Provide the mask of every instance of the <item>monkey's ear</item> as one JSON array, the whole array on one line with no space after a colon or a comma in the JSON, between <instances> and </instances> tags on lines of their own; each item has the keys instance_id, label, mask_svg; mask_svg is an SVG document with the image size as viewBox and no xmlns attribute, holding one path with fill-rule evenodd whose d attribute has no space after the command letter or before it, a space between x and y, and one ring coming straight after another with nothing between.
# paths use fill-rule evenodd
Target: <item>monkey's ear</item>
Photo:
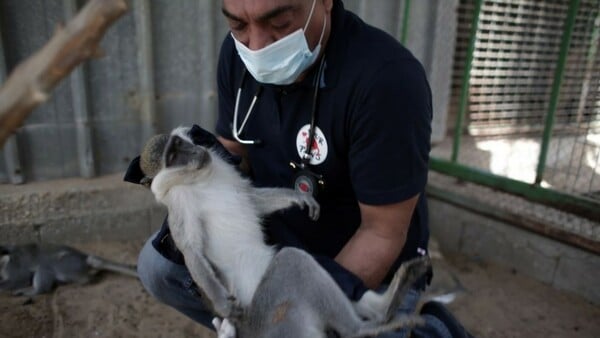
<instances>
[{"instance_id":1,"label":"monkey's ear","mask_svg":"<svg viewBox=\"0 0 600 338\"><path fill-rule=\"evenodd\" d=\"M136 156L131 162L124 176L124 181L136 184L142 184L142 180L145 176L145 175L141 169L140 164L140 156Z\"/></svg>"}]
</instances>

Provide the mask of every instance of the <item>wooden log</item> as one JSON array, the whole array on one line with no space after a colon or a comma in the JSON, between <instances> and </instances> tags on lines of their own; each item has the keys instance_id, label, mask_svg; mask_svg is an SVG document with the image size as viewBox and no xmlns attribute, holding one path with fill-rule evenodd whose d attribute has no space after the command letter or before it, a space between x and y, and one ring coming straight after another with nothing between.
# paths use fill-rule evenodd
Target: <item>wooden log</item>
<instances>
[{"instance_id":1,"label":"wooden log","mask_svg":"<svg viewBox=\"0 0 600 338\"><path fill-rule=\"evenodd\" d=\"M4 143L5 139L19 127L35 107L44 102L49 98L51 90L79 64L100 54L99 43L108 28L129 9L125 0L90 0L81 10L65 27L59 26L52 37L41 49L17 66L0 89L0 148Z\"/></svg>"}]
</instances>

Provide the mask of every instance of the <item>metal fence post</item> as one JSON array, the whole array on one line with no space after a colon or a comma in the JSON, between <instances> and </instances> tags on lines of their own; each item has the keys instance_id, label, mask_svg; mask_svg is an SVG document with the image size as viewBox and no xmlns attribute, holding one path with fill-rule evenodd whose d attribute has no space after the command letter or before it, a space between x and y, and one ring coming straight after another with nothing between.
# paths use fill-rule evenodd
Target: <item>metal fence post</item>
<instances>
[{"instance_id":1,"label":"metal fence post","mask_svg":"<svg viewBox=\"0 0 600 338\"><path fill-rule=\"evenodd\" d=\"M550 139L552 135L552 131L554 124L554 119L557 108L564 71L567 56L569 49L576 16L580 5L580 0L570 0L569 9L563 32L560 50L559 57L555 71L554 78L550 100L545 120L545 124L538 162L535 183L538 186L542 181L546 163Z\"/></svg>"},{"instance_id":2,"label":"metal fence post","mask_svg":"<svg viewBox=\"0 0 600 338\"><path fill-rule=\"evenodd\" d=\"M157 133L158 128L157 121L155 101L154 68L152 36L151 11L151 3L147 0L135 0L133 13L134 17L136 32L136 41L138 44L137 55L137 62L139 78L140 117L142 130L141 135L142 137L141 144L145 144L148 139Z\"/></svg>"},{"instance_id":3,"label":"metal fence post","mask_svg":"<svg viewBox=\"0 0 600 338\"><path fill-rule=\"evenodd\" d=\"M85 79L84 65L81 65L73 70L69 78L69 81L72 94L72 100L74 115L80 176L87 178L94 177L96 173L95 166L95 159L93 149L92 120L91 112L88 102L88 92ZM77 14L77 0L63 0L65 20L69 20Z\"/></svg>"},{"instance_id":4,"label":"metal fence post","mask_svg":"<svg viewBox=\"0 0 600 338\"><path fill-rule=\"evenodd\" d=\"M470 39L467 52L463 77L458 114L455 129L451 158L451 162L455 163L457 162L458 154L462 137L463 123L464 117L466 114L468 104L470 75L472 64L479 21L479 17L483 0L475 0L475 7L472 20Z\"/></svg>"},{"instance_id":5,"label":"metal fence post","mask_svg":"<svg viewBox=\"0 0 600 338\"><path fill-rule=\"evenodd\" d=\"M18 145L16 135L12 134L6 141L3 148L8 180L13 184L19 184L24 183L24 177L22 172L22 168L18 150ZM0 29L0 86L6 79L6 66L2 35Z\"/></svg>"},{"instance_id":6,"label":"metal fence post","mask_svg":"<svg viewBox=\"0 0 600 338\"><path fill-rule=\"evenodd\" d=\"M408 37L409 16L411 1L409 0L405 0L404 5L404 11L402 21L402 27L400 41L402 45L406 45L407 35Z\"/></svg>"}]
</instances>

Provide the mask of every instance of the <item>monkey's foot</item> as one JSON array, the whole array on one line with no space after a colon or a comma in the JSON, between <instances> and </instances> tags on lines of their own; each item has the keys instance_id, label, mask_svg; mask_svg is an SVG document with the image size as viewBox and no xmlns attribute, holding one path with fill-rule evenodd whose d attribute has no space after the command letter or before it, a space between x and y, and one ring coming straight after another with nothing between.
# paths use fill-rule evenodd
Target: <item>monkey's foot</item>
<instances>
[{"instance_id":1,"label":"monkey's foot","mask_svg":"<svg viewBox=\"0 0 600 338\"><path fill-rule=\"evenodd\" d=\"M384 322L389 321L395 314L405 295L413 284L428 271L431 265L430 257L426 256L422 256L410 260L403 263L395 274L386 293L390 302L386 312Z\"/></svg>"},{"instance_id":2,"label":"monkey's foot","mask_svg":"<svg viewBox=\"0 0 600 338\"><path fill-rule=\"evenodd\" d=\"M235 327L231 324L229 320L226 318L222 320L220 318L216 317L212 319L212 323L216 330L218 338L235 338L236 336L236 331Z\"/></svg>"}]
</instances>

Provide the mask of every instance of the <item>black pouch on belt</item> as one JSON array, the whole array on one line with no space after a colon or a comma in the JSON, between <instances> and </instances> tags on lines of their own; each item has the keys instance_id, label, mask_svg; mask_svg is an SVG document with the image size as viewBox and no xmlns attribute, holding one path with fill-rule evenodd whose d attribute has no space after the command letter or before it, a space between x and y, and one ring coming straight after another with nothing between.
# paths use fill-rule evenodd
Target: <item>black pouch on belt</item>
<instances>
[{"instance_id":1,"label":"black pouch on belt","mask_svg":"<svg viewBox=\"0 0 600 338\"><path fill-rule=\"evenodd\" d=\"M160 230L152 242L153 247L165 258L172 262L180 265L184 265L184 258L182 254L176 246L172 238L168 224L167 217L165 219Z\"/></svg>"}]
</instances>

